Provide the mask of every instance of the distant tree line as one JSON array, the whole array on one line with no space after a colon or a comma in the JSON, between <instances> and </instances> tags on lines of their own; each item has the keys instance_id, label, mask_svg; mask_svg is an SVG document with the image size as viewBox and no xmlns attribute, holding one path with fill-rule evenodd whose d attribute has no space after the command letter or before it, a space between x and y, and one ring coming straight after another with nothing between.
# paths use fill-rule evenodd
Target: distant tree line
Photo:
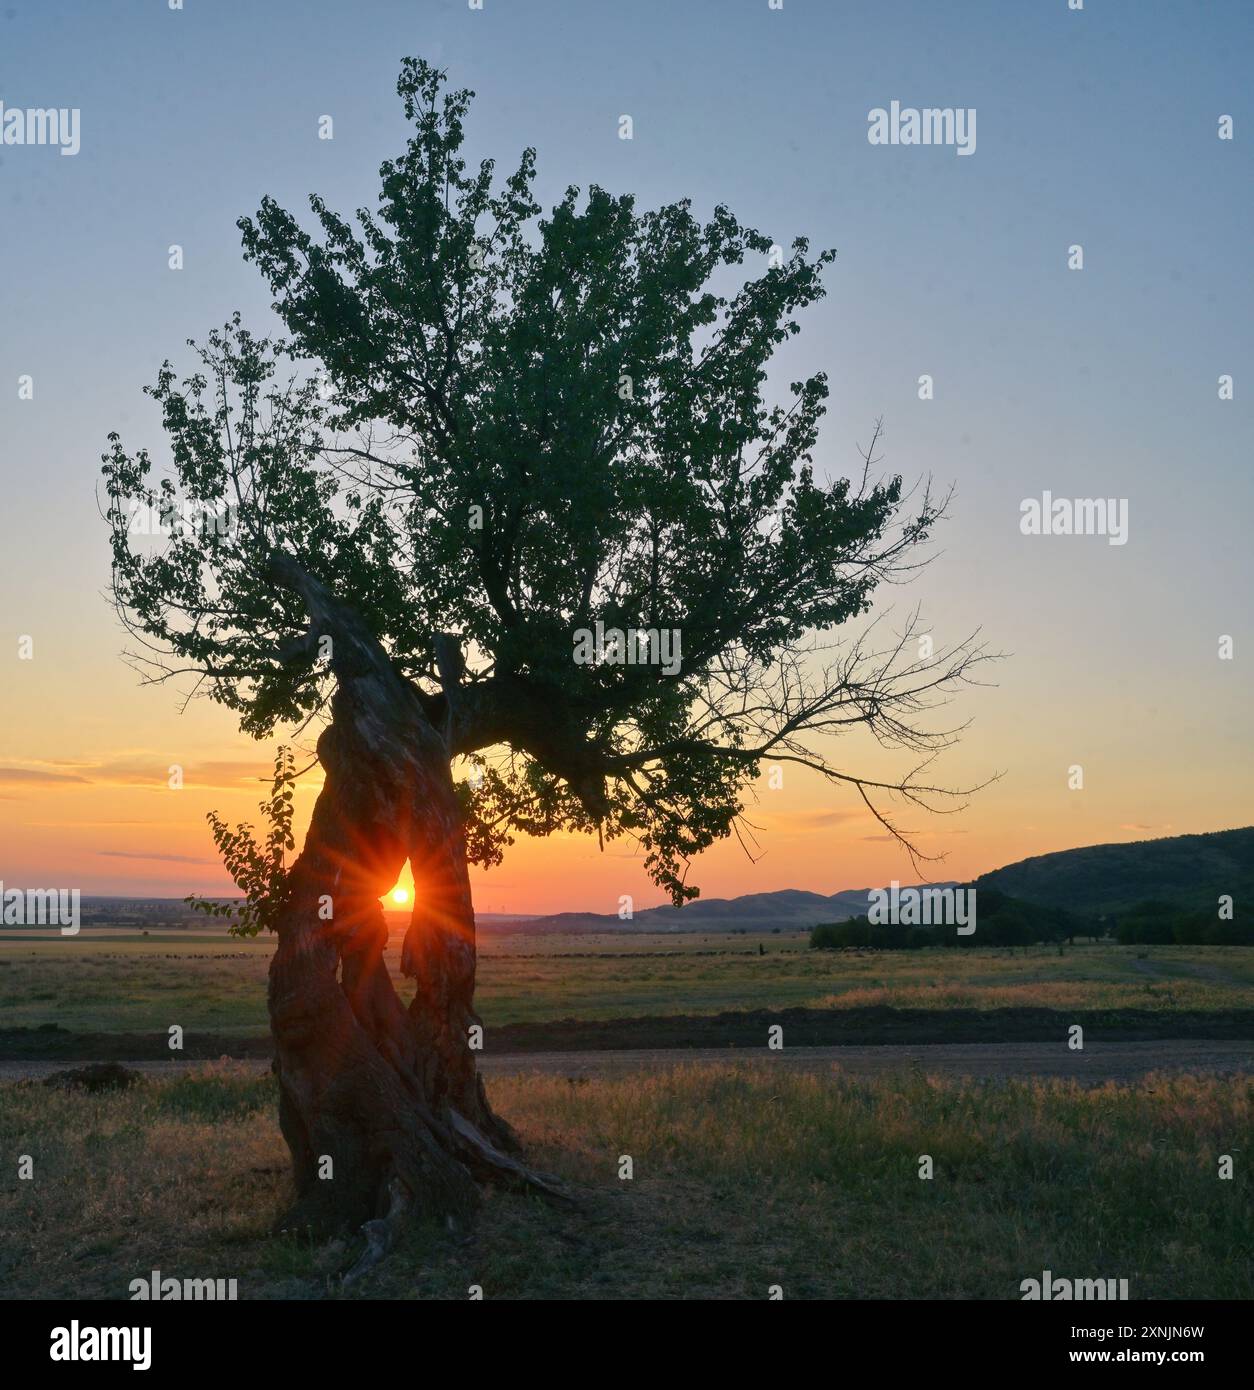
<instances>
[{"instance_id":1,"label":"distant tree line","mask_svg":"<svg viewBox=\"0 0 1254 1390\"><path fill-rule=\"evenodd\" d=\"M1254 919L1220 920L1215 911L1184 911L1172 904L1150 901L1139 904L1113 922L1113 936L1122 944L1241 945L1254 945Z\"/></svg>"},{"instance_id":2,"label":"distant tree line","mask_svg":"<svg viewBox=\"0 0 1254 1390\"><path fill-rule=\"evenodd\" d=\"M820 924L812 929L810 944L815 949L861 947L894 950L939 946L1015 946L1076 939L1080 936L1097 939L1105 933L1105 927L1095 919L1083 917L1059 908L1028 903L995 890L979 888L976 899L975 933L960 936L955 925L927 926L871 923L866 915L835 923Z\"/></svg>"},{"instance_id":3,"label":"distant tree line","mask_svg":"<svg viewBox=\"0 0 1254 1390\"><path fill-rule=\"evenodd\" d=\"M1112 937L1121 944L1254 945L1254 920L1220 920L1214 911L1192 911L1162 902L1144 902L1117 916L1093 917L1031 903L982 887L977 892L976 932L959 936L954 925L927 926L871 923L865 914L842 922L819 924L811 930L810 945L813 949L862 948L896 950L943 946L1016 946Z\"/></svg>"}]
</instances>

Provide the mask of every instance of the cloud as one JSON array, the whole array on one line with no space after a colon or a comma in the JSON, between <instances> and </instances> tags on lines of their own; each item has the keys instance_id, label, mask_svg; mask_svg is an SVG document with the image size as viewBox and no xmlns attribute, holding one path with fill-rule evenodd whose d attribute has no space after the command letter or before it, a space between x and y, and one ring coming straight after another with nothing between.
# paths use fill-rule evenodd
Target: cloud
<instances>
[{"instance_id":1,"label":"cloud","mask_svg":"<svg viewBox=\"0 0 1254 1390\"><path fill-rule=\"evenodd\" d=\"M41 769L30 769L6 767L0 767L0 782L26 784L34 783L45 784L61 784L70 783L85 784L88 779L75 775L70 775L47 772Z\"/></svg>"},{"instance_id":2,"label":"cloud","mask_svg":"<svg viewBox=\"0 0 1254 1390\"><path fill-rule=\"evenodd\" d=\"M94 784L167 790L171 765L182 766L185 788L225 790L251 789L271 782L273 773L266 770L266 759L198 762L180 758L177 753L151 753L145 751L127 754L101 763L77 765L84 776L72 778L55 778L51 780L88 782Z\"/></svg>"},{"instance_id":3,"label":"cloud","mask_svg":"<svg viewBox=\"0 0 1254 1390\"><path fill-rule=\"evenodd\" d=\"M750 818L759 821L762 825L772 827L785 832L808 833L851 821L866 819L866 812L859 810L818 809L811 811L764 812L760 810L750 811Z\"/></svg>"},{"instance_id":4,"label":"cloud","mask_svg":"<svg viewBox=\"0 0 1254 1390\"><path fill-rule=\"evenodd\" d=\"M969 834L969 830L961 829L945 831L931 830L917 831L903 830L899 833L909 841L939 838ZM894 841L898 837L885 833L862 836L860 839L867 842L885 842Z\"/></svg>"},{"instance_id":5,"label":"cloud","mask_svg":"<svg viewBox=\"0 0 1254 1390\"><path fill-rule=\"evenodd\" d=\"M150 860L199 865L209 865L218 862L211 859L173 854L129 852L123 851L104 850L96 852L99 856L141 860Z\"/></svg>"},{"instance_id":6,"label":"cloud","mask_svg":"<svg viewBox=\"0 0 1254 1390\"><path fill-rule=\"evenodd\" d=\"M119 819L115 818L84 820L36 820L24 819L23 824L26 829L58 830L77 829L97 829L102 828L113 830L123 826L161 827L168 829L171 823L169 816L158 819Z\"/></svg>"},{"instance_id":7,"label":"cloud","mask_svg":"<svg viewBox=\"0 0 1254 1390\"><path fill-rule=\"evenodd\" d=\"M165 791L174 762L182 766L185 787L208 787L225 792L271 784L272 771L267 771L265 759L229 762L182 762L176 753L139 752L122 755L103 763L63 762L51 763L50 767L72 767L73 771L49 771L46 767L0 767L0 783L14 783L23 787L54 787L73 784L82 787L155 787Z\"/></svg>"},{"instance_id":8,"label":"cloud","mask_svg":"<svg viewBox=\"0 0 1254 1390\"><path fill-rule=\"evenodd\" d=\"M794 822L807 828L820 828L862 818L866 813L860 810L842 810L827 809L797 813L793 816Z\"/></svg>"}]
</instances>

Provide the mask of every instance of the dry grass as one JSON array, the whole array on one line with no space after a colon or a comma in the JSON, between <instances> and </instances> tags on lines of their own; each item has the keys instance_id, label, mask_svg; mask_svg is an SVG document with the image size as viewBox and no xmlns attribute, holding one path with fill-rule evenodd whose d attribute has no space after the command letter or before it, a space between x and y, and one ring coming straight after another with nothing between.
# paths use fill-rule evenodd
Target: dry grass
<instances>
[{"instance_id":1,"label":"dry grass","mask_svg":"<svg viewBox=\"0 0 1254 1390\"><path fill-rule=\"evenodd\" d=\"M1215 1011L1254 1007L1254 949L1237 947L1122 947L1106 943L1066 948L966 949L876 953L813 952L797 934L759 937L516 938L486 940L480 961L476 1002L489 1026L567 1018L597 1019L799 1006L834 1008L871 1004L936 1009L1024 1006L1082 1009L1140 1008ZM265 994L271 942L99 940L75 938L35 945L0 941L0 1015L7 1027L50 1024L81 1032L163 1032L173 1023L201 1032L258 1036L267 1033Z\"/></svg>"},{"instance_id":2,"label":"dry grass","mask_svg":"<svg viewBox=\"0 0 1254 1390\"><path fill-rule=\"evenodd\" d=\"M1208 981L1133 981L1114 983L1087 981L1037 981L1019 984L918 984L891 984L851 988L813 1000L813 1007L824 1009L847 1009L875 1006L941 1011L957 1009L1041 1008L1083 1010L1106 1009L1144 1009L1169 1012L1182 1010L1202 1012L1216 1008L1216 987Z\"/></svg>"},{"instance_id":3,"label":"dry grass","mask_svg":"<svg viewBox=\"0 0 1254 1390\"><path fill-rule=\"evenodd\" d=\"M1133 1298L1254 1297L1254 1212L1246 1169L1254 1082L1157 1075L1133 1086L1083 1089L1064 1082L976 1084L905 1074L870 1081L706 1066L579 1084L547 1075L496 1080L493 1102L521 1129L535 1161L558 1172L582 1194L579 1212L561 1215L530 1199L492 1195L470 1234L419 1231L355 1297L465 1298L474 1283L489 1297L766 1297L770 1284L782 1284L786 1297L1017 1298L1020 1281L1047 1268L1065 1276L1129 1278ZM336 1273L353 1256L352 1242L317 1246L269 1232L286 1200L286 1158L275 1120L273 1081L224 1064L175 1080L146 1082L126 1093L93 1097L30 1086L0 1086L0 1281L9 1297L126 1297L128 1282L155 1268L177 1276L238 1278L241 1297L338 1297ZM1226 1152L1237 1160L1234 1181L1219 1181L1216 1161ZM34 1157L34 1179L15 1178L20 1154ZM935 1178L918 1178L919 1155L933 1156ZM621 1155L634 1160L634 1179L619 1181Z\"/></svg>"}]
</instances>

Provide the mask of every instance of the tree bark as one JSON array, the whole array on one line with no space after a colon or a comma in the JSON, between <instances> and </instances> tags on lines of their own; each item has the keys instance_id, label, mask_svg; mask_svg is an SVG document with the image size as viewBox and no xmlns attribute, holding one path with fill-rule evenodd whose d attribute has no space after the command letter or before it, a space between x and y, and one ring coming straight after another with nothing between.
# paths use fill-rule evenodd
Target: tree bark
<instances>
[{"instance_id":1,"label":"tree bark","mask_svg":"<svg viewBox=\"0 0 1254 1390\"><path fill-rule=\"evenodd\" d=\"M382 1256L404 1216L458 1217L475 1209L483 1180L499 1180L563 1196L555 1184L518 1163L516 1137L489 1106L471 1047L475 961L474 920L461 821L444 740L432 725L414 686L399 676L360 619L284 556L271 561L276 579L301 593L311 618L307 641L331 636L336 684L331 723L317 745L325 777L303 849L292 867L269 980L269 1008L276 1053L281 1128L291 1154L298 1203L289 1221L323 1230L367 1222L367 1265ZM401 970L416 986L408 1009L398 995L386 965L387 928L378 898L392 887L407 859L413 867L416 900L402 947Z\"/></svg>"}]
</instances>

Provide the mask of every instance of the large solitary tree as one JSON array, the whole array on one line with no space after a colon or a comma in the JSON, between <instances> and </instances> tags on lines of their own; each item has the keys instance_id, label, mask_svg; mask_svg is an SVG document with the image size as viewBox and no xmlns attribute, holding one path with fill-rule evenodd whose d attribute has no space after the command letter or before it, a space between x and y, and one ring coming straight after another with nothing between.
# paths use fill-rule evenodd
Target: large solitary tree
<instances>
[{"instance_id":1,"label":"large solitary tree","mask_svg":"<svg viewBox=\"0 0 1254 1390\"><path fill-rule=\"evenodd\" d=\"M397 86L413 131L403 155L382 165L379 207L346 220L314 196L307 225L269 199L241 224L245 254L268 280L286 338L254 338L235 318L199 347L199 369L182 379L167 362L153 387L172 455L164 470L113 435L105 457L115 598L152 680L187 673L255 738L316 722L323 783L301 853L271 884L263 920L278 931L269 989L283 1132L291 1151L300 1216L325 1224L399 1217L470 1209L485 1178L543 1186L486 1100L472 1048L475 939L467 863L496 864L514 834L571 829L637 841L650 876L678 903L696 895L687 870L694 855L737 830L763 763L802 765L850 789L906 844L893 804L940 809L958 792L934 784L927 767L957 731L930 727L927 712L982 656L970 642L933 651L913 617L890 639L872 622L842 643L822 636L867 614L877 586L907 578L944 507L924 489L909 498L899 477L876 477L873 440L850 479L819 480L810 462L828 390L821 372L772 395L767 364L816 298L833 252L778 246L721 207L701 223L686 200L642 213L631 197L571 187L545 218L533 195L534 150L502 181L488 160L469 170L461 152L469 92L447 92L442 72L409 59ZM409 861L417 889L400 962L415 991L406 1008L385 965L386 929L379 899ZM857 729L914 754L909 774L874 777L843 765L834 738ZM163 507L184 517L155 548L136 539L134 517Z\"/></svg>"}]
</instances>

